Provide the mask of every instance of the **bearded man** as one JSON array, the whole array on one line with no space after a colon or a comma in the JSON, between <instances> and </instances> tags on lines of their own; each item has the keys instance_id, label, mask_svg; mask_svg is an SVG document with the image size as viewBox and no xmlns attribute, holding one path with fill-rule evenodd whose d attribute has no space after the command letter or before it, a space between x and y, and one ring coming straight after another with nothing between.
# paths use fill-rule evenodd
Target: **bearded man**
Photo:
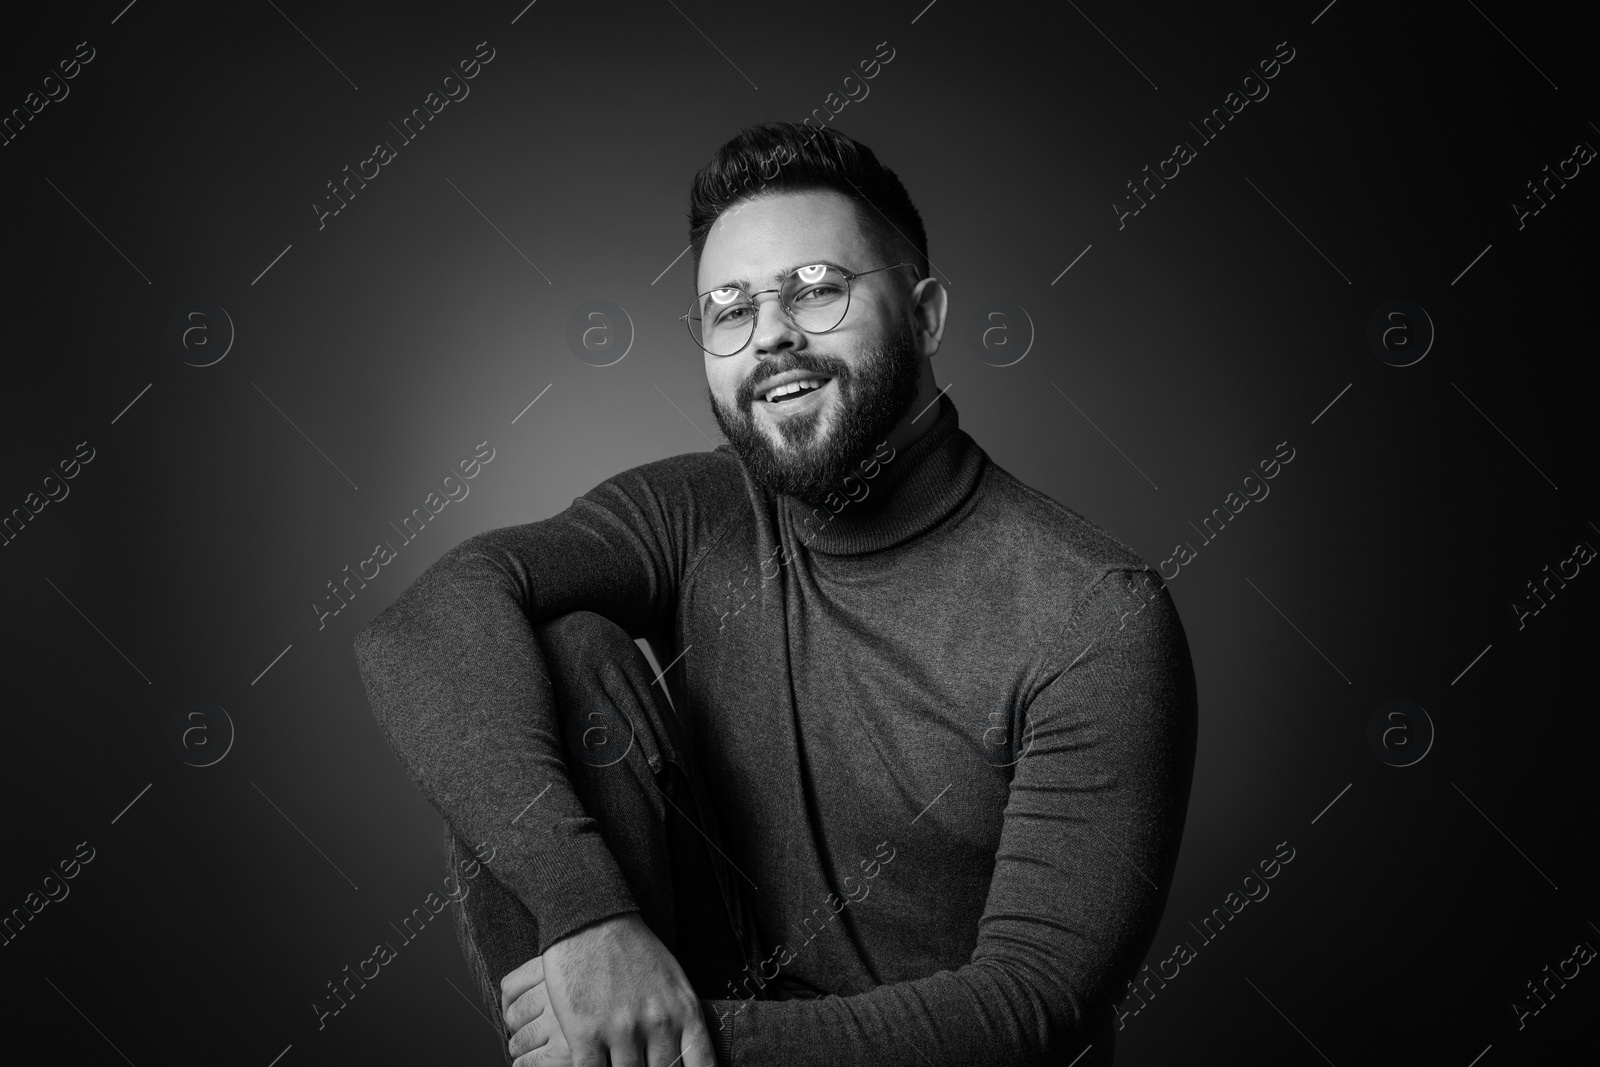
<instances>
[{"instance_id":1,"label":"bearded man","mask_svg":"<svg viewBox=\"0 0 1600 1067\"><path fill-rule=\"evenodd\" d=\"M622 471L546 520L478 534L445 554L358 636L356 654L374 712L389 742L448 825L451 869L464 888L456 928L487 1008L506 1021L508 1063L588 1066L1110 1064L1116 1027L1112 1005L1147 953L1165 904L1188 805L1197 729L1194 669L1171 597L1138 555L1087 520L1005 472L964 432L931 367L945 333L948 293L930 270L924 224L900 180L866 147L834 130L771 122L741 131L694 178L689 205L696 292L683 318L704 359L710 406L729 443Z\"/></svg>"}]
</instances>

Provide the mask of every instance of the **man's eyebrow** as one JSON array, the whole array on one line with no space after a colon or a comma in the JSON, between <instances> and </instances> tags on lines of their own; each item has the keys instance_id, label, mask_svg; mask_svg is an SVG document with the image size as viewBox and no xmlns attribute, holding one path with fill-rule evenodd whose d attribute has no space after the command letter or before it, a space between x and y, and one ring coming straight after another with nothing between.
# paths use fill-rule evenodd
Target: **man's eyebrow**
<instances>
[{"instance_id":1,"label":"man's eyebrow","mask_svg":"<svg viewBox=\"0 0 1600 1067\"><path fill-rule=\"evenodd\" d=\"M815 265L821 263L846 269L840 264L832 260L816 258L812 258L798 262L793 265L774 273L771 277L774 282L780 283L791 274L802 267ZM713 287L711 291L732 288L737 288L748 292L751 288L749 281L745 279L734 279Z\"/></svg>"}]
</instances>

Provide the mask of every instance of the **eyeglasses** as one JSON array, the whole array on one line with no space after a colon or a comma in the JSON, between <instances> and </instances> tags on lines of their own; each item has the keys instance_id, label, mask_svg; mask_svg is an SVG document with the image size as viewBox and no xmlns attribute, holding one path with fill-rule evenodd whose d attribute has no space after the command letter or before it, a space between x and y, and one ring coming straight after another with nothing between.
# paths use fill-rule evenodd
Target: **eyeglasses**
<instances>
[{"instance_id":1,"label":"eyeglasses","mask_svg":"<svg viewBox=\"0 0 1600 1067\"><path fill-rule=\"evenodd\" d=\"M912 265L900 263L855 273L824 263L800 267L788 274L778 288L749 293L735 286L716 289L695 297L687 314L679 317L687 324L695 343L708 353L717 356L731 356L743 350L753 336L759 312L755 298L766 293L778 292L780 308L795 327L807 333L826 333L838 327L848 311L852 281L865 275Z\"/></svg>"}]
</instances>

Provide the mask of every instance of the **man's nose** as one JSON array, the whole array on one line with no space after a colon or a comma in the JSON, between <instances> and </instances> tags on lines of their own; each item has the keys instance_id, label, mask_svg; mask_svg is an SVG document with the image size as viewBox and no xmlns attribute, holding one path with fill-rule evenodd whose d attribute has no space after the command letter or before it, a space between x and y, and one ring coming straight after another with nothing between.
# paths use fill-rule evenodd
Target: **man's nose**
<instances>
[{"instance_id":1,"label":"man's nose","mask_svg":"<svg viewBox=\"0 0 1600 1067\"><path fill-rule=\"evenodd\" d=\"M759 360L773 353L793 348L802 343L803 334L793 323L784 311L776 293L769 298L757 298L757 323L753 334L754 354Z\"/></svg>"}]
</instances>

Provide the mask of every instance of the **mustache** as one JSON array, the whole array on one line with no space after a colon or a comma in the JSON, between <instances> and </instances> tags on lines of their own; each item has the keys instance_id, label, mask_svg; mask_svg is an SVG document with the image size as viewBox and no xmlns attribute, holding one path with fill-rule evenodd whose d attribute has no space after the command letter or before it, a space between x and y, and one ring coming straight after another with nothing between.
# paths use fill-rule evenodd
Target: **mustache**
<instances>
[{"instance_id":1,"label":"mustache","mask_svg":"<svg viewBox=\"0 0 1600 1067\"><path fill-rule=\"evenodd\" d=\"M770 361L763 362L738 388L736 396L739 408L746 408L755 400L757 385L791 371L800 371L836 379L842 384L848 381L851 372L849 365L842 360L830 357L807 356L792 358L781 364Z\"/></svg>"}]
</instances>

